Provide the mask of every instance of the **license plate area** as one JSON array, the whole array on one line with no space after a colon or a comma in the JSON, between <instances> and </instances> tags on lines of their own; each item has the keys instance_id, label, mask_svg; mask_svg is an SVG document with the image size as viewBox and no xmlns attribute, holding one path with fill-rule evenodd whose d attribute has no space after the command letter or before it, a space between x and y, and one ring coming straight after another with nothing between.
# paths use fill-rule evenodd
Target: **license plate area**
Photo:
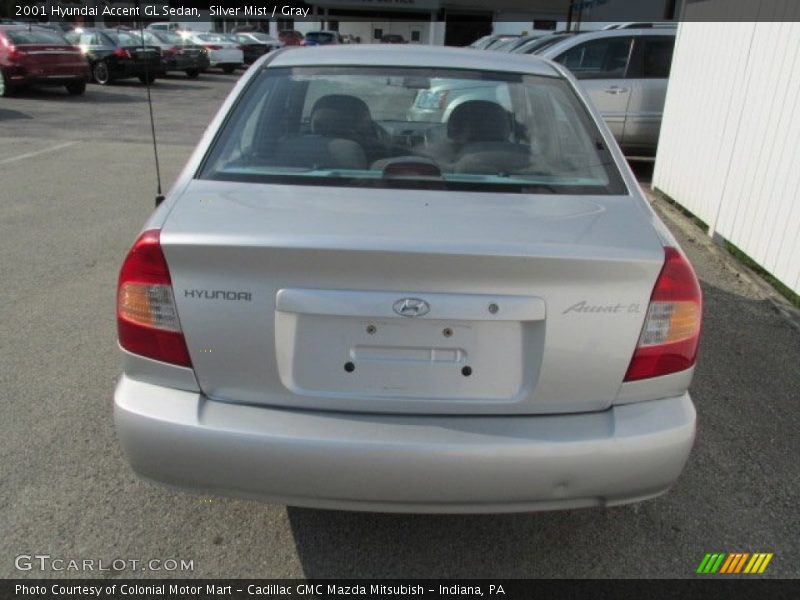
<instances>
[{"instance_id":1,"label":"license plate area","mask_svg":"<svg viewBox=\"0 0 800 600\"><path fill-rule=\"evenodd\" d=\"M284 385L298 395L379 399L418 399L501 402L515 402L528 394L538 375L544 331L543 308L539 299L446 294L414 294L430 303L432 317L408 318L394 314L393 305L403 294L375 292L322 292L306 290L296 295L290 293L279 299L276 317L276 347L280 376ZM491 304L499 306L496 314L488 311ZM459 318L435 318L436 314L454 316ZM508 315L499 316L505 306Z\"/></svg>"}]
</instances>

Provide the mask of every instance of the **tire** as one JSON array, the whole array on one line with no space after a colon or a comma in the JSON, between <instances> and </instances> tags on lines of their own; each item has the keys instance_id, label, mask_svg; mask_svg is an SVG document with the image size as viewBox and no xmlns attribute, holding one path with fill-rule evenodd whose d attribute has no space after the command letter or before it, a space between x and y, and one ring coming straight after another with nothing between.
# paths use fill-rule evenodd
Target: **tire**
<instances>
[{"instance_id":1,"label":"tire","mask_svg":"<svg viewBox=\"0 0 800 600\"><path fill-rule=\"evenodd\" d=\"M191 79L195 79L199 77L200 72L199 69L194 68L196 69L190 69L186 70L186 74L187 78Z\"/></svg>"},{"instance_id":2,"label":"tire","mask_svg":"<svg viewBox=\"0 0 800 600\"><path fill-rule=\"evenodd\" d=\"M222 71L226 74L230 74L235 72L236 66L234 65L225 65L223 66L222 67Z\"/></svg>"},{"instance_id":3,"label":"tire","mask_svg":"<svg viewBox=\"0 0 800 600\"><path fill-rule=\"evenodd\" d=\"M138 78L142 84L152 84L156 79L156 75L155 73L151 73L146 75L145 74L139 75Z\"/></svg>"},{"instance_id":4,"label":"tire","mask_svg":"<svg viewBox=\"0 0 800 600\"><path fill-rule=\"evenodd\" d=\"M86 81L76 81L65 84L66 89L69 95L73 95L74 96L79 95L83 95L86 89Z\"/></svg>"},{"instance_id":5,"label":"tire","mask_svg":"<svg viewBox=\"0 0 800 600\"><path fill-rule=\"evenodd\" d=\"M97 83L101 85L106 85L111 82L111 78L110 71L106 62L101 60L95 63L92 67L92 74L93 80Z\"/></svg>"},{"instance_id":6,"label":"tire","mask_svg":"<svg viewBox=\"0 0 800 600\"><path fill-rule=\"evenodd\" d=\"M11 90L10 86L6 83L5 76L1 68L0 71L0 97L6 97L11 94Z\"/></svg>"}]
</instances>

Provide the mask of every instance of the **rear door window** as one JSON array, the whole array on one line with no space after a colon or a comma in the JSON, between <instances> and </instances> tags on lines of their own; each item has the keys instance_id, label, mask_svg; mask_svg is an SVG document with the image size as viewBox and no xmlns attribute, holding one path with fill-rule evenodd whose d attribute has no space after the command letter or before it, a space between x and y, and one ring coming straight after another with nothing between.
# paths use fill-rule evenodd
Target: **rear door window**
<instances>
[{"instance_id":1,"label":"rear door window","mask_svg":"<svg viewBox=\"0 0 800 600\"><path fill-rule=\"evenodd\" d=\"M637 38L629 67L628 78L647 79L665 79L669 77L675 40L674 36L648 36Z\"/></svg>"},{"instance_id":2,"label":"rear door window","mask_svg":"<svg viewBox=\"0 0 800 600\"><path fill-rule=\"evenodd\" d=\"M585 42L571 48L559 56L555 60L565 66L579 79L619 79L625 77L631 52L632 37L608 37Z\"/></svg>"}]
</instances>

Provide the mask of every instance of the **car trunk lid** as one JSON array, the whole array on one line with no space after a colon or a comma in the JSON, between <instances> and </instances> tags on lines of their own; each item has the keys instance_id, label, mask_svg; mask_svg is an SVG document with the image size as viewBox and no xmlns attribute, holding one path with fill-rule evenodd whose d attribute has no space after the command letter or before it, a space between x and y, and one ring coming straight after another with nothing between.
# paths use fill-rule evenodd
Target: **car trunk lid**
<instances>
[{"instance_id":1,"label":"car trunk lid","mask_svg":"<svg viewBox=\"0 0 800 600\"><path fill-rule=\"evenodd\" d=\"M637 342L652 289L664 259L662 244L650 222L651 217L632 197L500 194L282 186L195 180L189 185L164 224L161 240L172 276L178 312L200 386L207 395L220 400L292 407L365 412L500 414L572 412L604 409L615 399Z\"/></svg>"},{"instance_id":2,"label":"car trunk lid","mask_svg":"<svg viewBox=\"0 0 800 600\"><path fill-rule=\"evenodd\" d=\"M85 61L79 49L70 45L44 44L17 44L16 47L20 59L20 63L28 69L44 68L48 67L80 64L84 64Z\"/></svg>"}]
</instances>

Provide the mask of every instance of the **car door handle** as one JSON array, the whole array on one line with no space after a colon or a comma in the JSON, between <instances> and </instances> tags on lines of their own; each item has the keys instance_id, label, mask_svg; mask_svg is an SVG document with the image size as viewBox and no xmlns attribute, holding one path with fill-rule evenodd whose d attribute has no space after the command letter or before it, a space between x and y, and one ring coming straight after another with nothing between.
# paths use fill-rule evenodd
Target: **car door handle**
<instances>
[{"instance_id":1,"label":"car door handle","mask_svg":"<svg viewBox=\"0 0 800 600\"><path fill-rule=\"evenodd\" d=\"M629 88L624 88L617 86L612 86L610 87L605 89L604 92L608 93L613 95L627 93L629 90Z\"/></svg>"}]
</instances>

